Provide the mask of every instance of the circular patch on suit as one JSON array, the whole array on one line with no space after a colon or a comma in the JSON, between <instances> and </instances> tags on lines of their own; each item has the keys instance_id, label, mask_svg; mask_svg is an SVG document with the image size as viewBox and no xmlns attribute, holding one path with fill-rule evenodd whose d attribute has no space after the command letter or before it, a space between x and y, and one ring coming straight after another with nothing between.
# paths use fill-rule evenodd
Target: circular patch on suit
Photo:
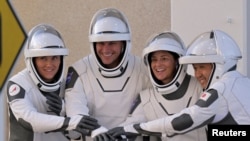
<instances>
[{"instance_id":1,"label":"circular patch on suit","mask_svg":"<svg viewBox=\"0 0 250 141\"><path fill-rule=\"evenodd\" d=\"M13 96L19 93L20 91L20 86L19 86L16 84L12 84L9 88L9 90L8 91L11 96Z\"/></svg>"}]
</instances>

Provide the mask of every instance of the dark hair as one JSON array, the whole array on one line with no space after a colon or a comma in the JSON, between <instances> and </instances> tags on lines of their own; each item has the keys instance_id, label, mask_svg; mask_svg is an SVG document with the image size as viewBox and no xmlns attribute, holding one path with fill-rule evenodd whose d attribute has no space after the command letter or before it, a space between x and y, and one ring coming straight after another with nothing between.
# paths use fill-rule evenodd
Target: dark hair
<instances>
[{"instance_id":1,"label":"dark hair","mask_svg":"<svg viewBox=\"0 0 250 141\"><path fill-rule=\"evenodd\" d=\"M174 52L163 50L161 51L165 51L171 54L176 62L177 62L176 70L175 74L176 73L179 67L179 61L178 60L180 56L176 53ZM156 78L152 70L151 65L150 67L150 73L151 73L153 78L157 84L162 85L162 82ZM149 52L148 59L149 65L150 65L152 61L151 60L152 54L155 52L151 52L150 54Z\"/></svg>"}]
</instances>

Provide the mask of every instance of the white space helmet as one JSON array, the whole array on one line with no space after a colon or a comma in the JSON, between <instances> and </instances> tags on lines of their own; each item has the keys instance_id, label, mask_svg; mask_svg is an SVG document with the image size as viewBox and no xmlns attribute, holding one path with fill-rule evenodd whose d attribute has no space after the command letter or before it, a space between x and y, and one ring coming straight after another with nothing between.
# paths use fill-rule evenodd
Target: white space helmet
<instances>
[{"instance_id":1,"label":"white space helmet","mask_svg":"<svg viewBox=\"0 0 250 141\"><path fill-rule=\"evenodd\" d=\"M64 56L68 54L68 50L65 46L64 42L61 36L58 31L51 26L46 24L39 24L30 30L27 40L26 40L24 53L26 66L28 70L31 77L40 90L47 92L52 92L58 90L63 80L64 68ZM33 59L34 57L45 56L58 56L58 55L62 56L61 58L61 62L59 70L56 76L55 82L51 83L46 83L41 77L38 73L34 64Z\"/></svg>"},{"instance_id":2,"label":"white space helmet","mask_svg":"<svg viewBox=\"0 0 250 141\"><path fill-rule=\"evenodd\" d=\"M220 79L223 74L231 70L235 70L238 60L242 58L241 52L240 49L235 41L226 33L222 31L218 30L213 30L210 32L206 32L198 36L190 45L185 56L179 59L179 62L182 64L206 63L213 63L214 65L214 69L210 77L209 84L208 82L207 88L219 79Z\"/></svg>"},{"instance_id":3,"label":"white space helmet","mask_svg":"<svg viewBox=\"0 0 250 141\"><path fill-rule=\"evenodd\" d=\"M107 77L112 77L120 75L125 69L128 62L128 55L130 51L131 45L131 35L130 30L127 19L126 18L119 10L112 8L106 8L98 11L96 13L93 17L90 26L89 36L89 40L91 43L91 52L95 59L102 75L106 76ZM118 66L114 68L110 69L104 67L99 59L96 54L95 49L95 43L98 42L104 42L107 41L124 41L125 45L122 55L121 60Z\"/></svg>"},{"instance_id":4,"label":"white space helmet","mask_svg":"<svg viewBox=\"0 0 250 141\"><path fill-rule=\"evenodd\" d=\"M145 65L147 66L151 81L154 86L157 90L159 92L163 94L164 94L176 91L183 81L186 74L187 66L188 65L183 65L177 64L177 70L175 76L172 81L167 84L162 85L158 83L154 76L150 66L150 61L149 59L150 53L157 51L167 51L173 54L173 55L177 55L178 58L186 54L185 49L186 48L183 42L179 36L176 33L172 32L163 32L161 33L156 35L149 39L149 40L146 46L143 51L143 57Z\"/></svg>"}]
</instances>

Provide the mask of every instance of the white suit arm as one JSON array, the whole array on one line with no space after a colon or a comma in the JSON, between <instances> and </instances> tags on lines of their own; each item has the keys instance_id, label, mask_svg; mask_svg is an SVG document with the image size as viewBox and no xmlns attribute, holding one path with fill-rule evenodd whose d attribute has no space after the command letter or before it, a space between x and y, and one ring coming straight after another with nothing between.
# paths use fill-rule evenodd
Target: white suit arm
<instances>
[{"instance_id":1,"label":"white suit arm","mask_svg":"<svg viewBox=\"0 0 250 141\"><path fill-rule=\"evenodd\" d=\"M146 122L147 120L145 114L143 110L142 104L140 103L136 104L138 105L134 105L136 106L134 110L132 109L134 111L130 111L133 113L130 113L124 122L119 125L119 126L123 126L131 124L141 123L142 122Z\"/></svg>"},{"instance_id":2,"label":"white suit arm","mask_svg":"<svg viewBox=\"0 0 250 141\"><path fill-rule=\"evenodd\" d=\"M215 91L211 91L213 92L204 92L199 99L196 104L190 107L184 109L179 113L170 116L140 124L136 130L140 133L145 132L159 132L163 135L161 136L171 136L175 134L180 134L188 132L197 128L201 126L204 126L208 124L223 118L226 114L227 113L226 106L227 108L226 103L227 104L224 98Z\"/></svg>"},{"instance_id":3,"label":"white suit arm","mask_svg":"<svg viewBox=\"0 0 250 141\"><path fill-rule=\"evenodd\" d=\"M84 115L88 115L89 111L88 107L87 106L87 100L86 96L81 79L80 79L79 75L73 67L70 67L68 71L66 87L65 94L65 102L66 112L67 116L72 116L80 114Z\"/></svg>"}]
</instances>

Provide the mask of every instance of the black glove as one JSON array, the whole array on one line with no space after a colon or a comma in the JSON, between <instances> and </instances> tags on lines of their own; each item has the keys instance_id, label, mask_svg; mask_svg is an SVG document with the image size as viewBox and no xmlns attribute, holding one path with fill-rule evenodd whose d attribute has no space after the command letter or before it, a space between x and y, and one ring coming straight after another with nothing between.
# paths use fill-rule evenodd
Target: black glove
<instances>
[{"instance_id":1,"label":"black glove","mask_svg":"<svg viewBox=\"0 0 250 141\"><path fill-rule=\"evenodd\" d=\"M79 140L80 141L81 137L81 134L78 132L72 130L70 131L64 130L63 133L66 138L70 140Z\"/></svg>"},{"instance_id":2,"label":"black glove","mask_svg":"<svg viewBox=\"0 0 250 141\"><path fill-rule=\"evenodd\" d=\"M115 141L116 139L110 135L106 132L107 133L102 133L94 137L93 141Z\"/></svg>"},{"instance_id":3,"label":"black glove","mask_svg":"<svg viewBox=\"0 0 250 141\"><path fill-rule=\"evenodd\" d=\"M86 136L90 136L92 131L100 127L100 125L99 125L97 120L89 116L83 115L82 118L78 124L75 130Z\"/></svg>"},{"instance_id":4,"label":"black glove","mask_svg":"<svg viewBox=\"0 0 250 141\"><path fill-rule=\"evenodd\" d=\"M131 131L126 131L125 132L124 127L116 127L114 128L109 130L107 133L112 136L118 139L120 139L124 138L123 136L127 137L125 138L130 138L130 139L134 138L133 139L140 135L139 133L135 131L135 132L133 131L129 132Z\"/></svg>"},{"instance_id":5,"label":"black glove","mask_svg":"<svg viewBox=\"0 0 250 141\"><path fill-rule=\"evenodd\" d=\"M62 103L62 98L58 95L55 93L49 93L51 94L46 94L45 96L47 100L46 103L50 106L47 108L53 112L57 114L55 115L60 115L62 109L63 101Z\"/></svg>"}]
</instances>

